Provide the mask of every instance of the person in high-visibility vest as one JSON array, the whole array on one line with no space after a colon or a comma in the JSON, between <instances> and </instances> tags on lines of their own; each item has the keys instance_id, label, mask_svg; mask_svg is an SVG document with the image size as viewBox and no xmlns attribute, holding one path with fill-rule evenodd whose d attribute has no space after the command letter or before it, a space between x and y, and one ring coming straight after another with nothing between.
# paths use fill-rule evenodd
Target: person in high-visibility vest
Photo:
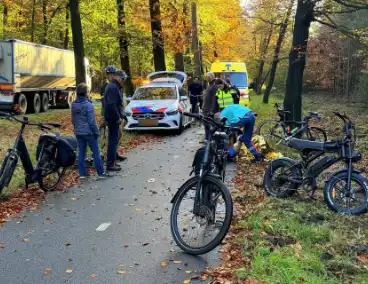
<instances>
[{"instance_id":1,"label":"person in high-visibility vest","mask_svg":"<svg viewBox=\"0 0 368 284\"><path fill-rule=\"evenodd\" d=\"M234 85L232 84L230 79L228 78L226 79L227 87L233 98L234 104L239 104L240 98L240 92L238 88Z\"/></svg>"},{"instance_id":2,"label":"person in high-visibility vest","mask_svg":"<svg viewBox=\"0 0 368 284\"><path fill-rule=\"evenodd\" d=\"M217 91L216 94L218 107L221 112L225 107L230 105L234 103L234 101L233 97L228 88L225 88L225 82L221 79L217 79L215 83L217 87Z\"/></svg>"}]
</instances>

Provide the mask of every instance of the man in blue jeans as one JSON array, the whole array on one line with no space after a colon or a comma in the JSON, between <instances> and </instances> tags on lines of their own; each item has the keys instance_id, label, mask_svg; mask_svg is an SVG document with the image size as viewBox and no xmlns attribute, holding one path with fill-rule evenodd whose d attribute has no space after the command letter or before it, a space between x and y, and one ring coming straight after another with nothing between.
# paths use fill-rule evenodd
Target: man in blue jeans
<instances>
[{"instance_id":1,"label":"man in blue jeans","mask_svg":"<svg viewBox=\"0 0 368 284\"><path fill-rule=\"evenodd\" d=\"M261 153L257 152L257 150L253 144L251 138L252 140L253 131L255 123L255 115L253 111L247 107L237 104L231 104L223 109L221 112L220 117L221 120L226 119L226 124L231 126L240 128L244 127L244 133L240 136L239 140L245 144L245 145L254 156L255 158L252 162L263 161L264 157ZM229 149L229 154L231 158L237 155L233 147Z\"/></svg>"},{"instance_id":2,"label":"man in blue jeans","mask_svg":"<svg viewBox=\"0 0 368 284\"><path fill-rule=\"evenodd\" d=\"M121 85L127 77L126 73L122 70L117 70L113 75L111 81L106 87L104 94L104 117L106 122L108 126L108 139L107 162L107 171L120 171L121 167L116 164L116 157L118 148L119 136L119 128L121 123L124 118L123 104L122 89Z\"/></svg>"},{"instance_id":3,"label":"man in blue jeans","mask_svg":"<svg viewBox=\"0 0 368 284\"><path fill-rule=\"evenodd\" d=\"M78 143L78 167L81 180L87 177L87 173L85 167L85 161L87 146L88 145L92 151L95 165L99 178L104 178L108 176L104 170L99 148L98 144L98 140L99 132L95 115L94 109L92 103L88 100L87 96L88 92L87 85L82 83L76 87L77 98L72 104L72 123L74 127L74 132L76 136Z\"/></svg>"}]
</instances>

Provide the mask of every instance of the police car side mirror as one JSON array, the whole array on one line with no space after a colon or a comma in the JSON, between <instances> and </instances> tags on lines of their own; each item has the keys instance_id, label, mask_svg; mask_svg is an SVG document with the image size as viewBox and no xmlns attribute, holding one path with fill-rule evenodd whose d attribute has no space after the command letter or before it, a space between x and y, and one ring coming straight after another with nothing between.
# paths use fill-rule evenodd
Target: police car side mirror
<instances>
[{"instance_id":1,"label":"police car side mirror","mask_svg":"<svg viewBox=\"0 0 368 284\"><path fill-rule=\"evenodd\" d=\"M126 100L127 104L128 103L132 100L132 97L127 97Z\"/></svg>"}]
</instances>

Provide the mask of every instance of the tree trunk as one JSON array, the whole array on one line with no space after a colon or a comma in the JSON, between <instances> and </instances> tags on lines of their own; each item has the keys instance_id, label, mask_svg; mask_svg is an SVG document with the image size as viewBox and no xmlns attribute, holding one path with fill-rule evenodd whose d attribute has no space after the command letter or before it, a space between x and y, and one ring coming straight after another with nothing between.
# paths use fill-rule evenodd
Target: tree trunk
<instances>
[{"instance_id":1,"label":"tree trunk","mask_svg":"<svg viewBox=\"0 0 368 284\"><path fill-rule=\"evenodd\" d=\"M299 121L301 120L302 110L302 96L303 76L306 60L306 56L310 25L313 19L313 10L315 5L315 1L298 0L298 3L295 18L295 23L293 33L293 37L292 48L289 55L289 64L284 103L284 108L292 113L288 117L288 119L293 119Z\"/></svg>"},{"instance_id":2,"label":"tree trunk","mask_svg":"<svg viewBox=\"0 0 368 284\"><path fill-rule=\"evenodd\" d=\"M267 38L264 38L263 43L262 41L261 54L260 61L258 70L258 74L256 78L256 92L258 95L261 94L261 91L263 79L262 80L263 71L265 63L265 58L273 32L273 25L271 24Z\"/></svg>"},{"instance_id":3,"label":"tree trunk","mask_svg":"<svg viewBox=\"0 0 368 284\"><path fill-rule=\"evenodd\" d=\"M8 8L6 4L4 2L3 5L4 6L3 13L3 29L2 31L4 41L6 38L6 30L8 15Z\"/></svg>"},{"instance_id":4,"label":"tree trunk","mask_svg":"<svg viewBox=\"0 0 368 284\"><path fill-rule=\"evenodd\" d=\"M150 15L151 21L152 42L153 46L153 52L155 71L166 71L165 59L164 46L164 41L162 31L161 21L160 8L160 0L149 0Z\"/></svg>"},{"instance_id":5,"label":"tree trunk","mask_svg":"<svg viewBox=\"0 0 368 284\"><path fill-rule=\"evenodd\" d=\"M64 49L68 49L69 43L69 29L70 19L69 2L66 6L65 15L65 30L64 41L63 45Z\"/></svg>"},{"instance_id":6,"label":"tree trunk","mask_svg":"<svg viewBox=\"0 0 368 284\"><path fill-rule=\"evenodd\" d=\"M200 60L199 43L198 35L197 16L197 7L195 2L192 2L192 47L194 55L195 71L195 76L197 76L201 77L201 64Z\"/></svg>"},{"instance_id":7,"label":"tree trunk","mask_svg":"<svg viewBox=\"0 0 368 284\"><path fill-rule=\"evenodd\" d=\"M32 12L32 16L31 31L31 42L34 42L35 39L34 35L35 37L35 24L36 8L36 0L33 0Z\"/></svg>"},{"instance_id":8,"label":"tree trunk","mask_svg":"<svg viewBox=\"0 0 368 284\"><path fill-rule=\"evenodd\" d=\"M287 30L288 25L292 10L295 0L291 0L283 23L281 25L279 34L275 48L274 55L273 63L272 64L270 73L270 77L263 99L263 103L268 103L270 94L272 89L276 73L277 67L279 60L279 55Z\"/></svg>"},{"instance_id":9,"label":"tree trunk","mask_svg":"<svg viewBox=\"0 0 368 284\"><path fill-rule=\"evenodd\" d=\"M128 48L129 44L127 37L126 28L125 18L124 1L122 0L117 0L118 18L118 26L119 34L118 38L120 50L120 56L121 66L123 70L127 73L128 77L124 84L125 86L125 92L128 97L133 95L134 91L134 89L131 78L131 74L129 58L129 52Z\"/></svg>"},{"instance_id":10,"label":"tree trunk","mask_svg":"<svg viewBox=\"0 0 368 284\"><path fill-rule=\"evenodd\" d=\"M42 6L43 24L43 31L42 44L47 44L47 38L48 28L47 11L47 0L43 0L42 2Z\"/></svg>"},{"instance_id":11,"label":"tree trunk","mask_svg":"<svg viewBox=\"0 0 368 284\"><path fill-rule=\"evenodd\" d=\"M184 72L184 57L182 52L177 52L174 54L175 66L175 70Z\"/></svg>"},{"instance_id":12,"label":"tree trunk","mask_svg":"<svg viewBox=\"0 0 368 284\"><path fill-rule=\"evenodd\" d=\"M80 15L79 4L79 0L70 0L69 4L71 16L71 22L73 42L74 50L75 62L76 84L79 84L86 81L86 74L84 58L84 47L82 27Z\"/></svg>"}]
</instances>

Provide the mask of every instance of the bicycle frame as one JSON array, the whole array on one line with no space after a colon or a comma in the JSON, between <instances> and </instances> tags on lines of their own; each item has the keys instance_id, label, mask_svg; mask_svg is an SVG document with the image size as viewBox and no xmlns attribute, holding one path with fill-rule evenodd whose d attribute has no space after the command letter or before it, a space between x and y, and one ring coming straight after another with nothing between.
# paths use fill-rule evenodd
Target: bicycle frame
<instances>
[{"instance_id":1,"label":"bicycle frame","mask_svg":"<svg viewBox=\"0 0 368 284\"><path fill-rule=\"evenodd\" d=\"M28 184L39 180L41 176L40 171L36 171L33 165L27 148L23 137L23 133L26 125L27 124L23 123L19 131L13 147L19 154L26 176L26 184Z\"/></svg>"}]
</instances>

